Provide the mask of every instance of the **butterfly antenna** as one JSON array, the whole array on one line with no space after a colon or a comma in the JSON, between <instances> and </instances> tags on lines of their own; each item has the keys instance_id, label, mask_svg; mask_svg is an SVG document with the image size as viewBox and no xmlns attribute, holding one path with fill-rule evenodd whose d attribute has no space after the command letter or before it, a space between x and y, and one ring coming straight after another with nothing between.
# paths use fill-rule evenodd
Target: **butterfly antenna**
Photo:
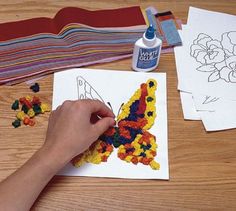
<instances>
[{"instance_id":1,"label":"butterfly antenna","mask_svg":"<svg viewBox=\"0 0 236 211\"><path fill-rule=\"evenodd\" d=\"M113 109L110 102L107 102L107 104L108 104L112 111L113 113Z\"/></svg>"},{"instance_id":2,"label":"butterfly antenna","mask_svg":"<svg viewBox=\"0 0 236 211\"><path fill-rule=\"evenodd\" d=\"M125 103L122 103L118 111L117 117L118 117L122 108L124 104Z\"/></svg>"}]
</instances>

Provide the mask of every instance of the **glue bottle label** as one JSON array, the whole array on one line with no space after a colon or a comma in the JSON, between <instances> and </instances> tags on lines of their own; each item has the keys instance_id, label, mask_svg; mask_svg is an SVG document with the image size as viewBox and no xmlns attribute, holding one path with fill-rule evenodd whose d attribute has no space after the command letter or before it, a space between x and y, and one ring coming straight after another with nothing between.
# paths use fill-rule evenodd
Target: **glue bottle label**
<instances>
[{"instance_id":1,"label":"glue bottle label","mask_svg":"<svg viewBox=\"0 0 236 211\"><path fill-rule=\"evenodd\" d=\"M157 63L158 58L160 49L160 46L153 48L140 48L139 51L137 62L137 67L142 69L146 69L154 67Z\"/></svg>"}]
</instances>

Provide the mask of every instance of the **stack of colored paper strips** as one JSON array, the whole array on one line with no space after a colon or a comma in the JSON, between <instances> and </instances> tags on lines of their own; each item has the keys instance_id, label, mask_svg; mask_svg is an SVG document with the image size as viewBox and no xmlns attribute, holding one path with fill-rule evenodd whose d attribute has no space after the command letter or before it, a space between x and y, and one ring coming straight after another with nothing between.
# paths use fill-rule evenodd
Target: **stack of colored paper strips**
<instances>
[{"instance_id":1,"label":"stack of colored paper strips","mask_svg":"<svg viewBox=\"0 0 236 211\"><path fill-rule=\"evenodd\" d=\"M190 7L188 18L187 25L183 25L183 29L180 32L183 42L183 47L175 47L175 54L178 77L178 87L180 93L184 116L185 119L192 120L202 120L206 130L211 131L223 130L236 128L236 42L236 16Z\"/></svg>"},{"instance_id":2,"label":"stack of colored paper strips","mask_svg":"<svg viewBox=\"0 0 236 211\"><path fill-rule=\"evenodd\" d=\"M59 11L53 19L47 18L38 18L15 22L0 24L0 84L11 84L26 80L32 77L48 74L55 71L71 67L78 67L101 62L106 62L132 56L134 42L141 37L146 28L146 24L140 7L130 7L126 8L108 10L90 11L78 8L65 8Z\"/></svg>"}]
</instances>

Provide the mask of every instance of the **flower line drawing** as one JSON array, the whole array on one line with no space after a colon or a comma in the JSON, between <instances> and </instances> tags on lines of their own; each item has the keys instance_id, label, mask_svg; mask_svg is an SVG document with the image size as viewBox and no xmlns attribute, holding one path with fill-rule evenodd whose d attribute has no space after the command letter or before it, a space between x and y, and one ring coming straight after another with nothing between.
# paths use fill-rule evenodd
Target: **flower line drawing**
<instances>
[{"instance_id":1,"label":"flower line drawing","mask_svg":"<svg viewBox=\"0 0 236 211\"><path fill-rule=\"evenodd\" d=\"M219 80L223 80L224 82L231 83L236 83L236 31L229 31L231 32L226 32L221 35L221 40L214 39L210 36L204 33L200 33L194 41L190 47L190 55L201 65L196 68L196 70L201 72L205 72L209 74L208 78L208 82L215 82Z\"/></svg>"}]
</instances>

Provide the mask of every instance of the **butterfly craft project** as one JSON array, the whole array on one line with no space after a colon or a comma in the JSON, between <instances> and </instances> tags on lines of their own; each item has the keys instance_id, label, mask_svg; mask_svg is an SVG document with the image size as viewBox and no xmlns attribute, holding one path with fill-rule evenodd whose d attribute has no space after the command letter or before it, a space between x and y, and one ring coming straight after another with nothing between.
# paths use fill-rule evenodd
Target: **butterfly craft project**
<instances>
[{"instance_id":1,"label":"butterfly craft project","mask_svg":"<svg viewBox=\"0 0 236 211\"><path fill-rule=\"evenodd\" d=\"M141 162L144 165L149 165L154 170L159 170L160 166L155 160L157 150L156 137L149 132L148 131L154 123L156 116L156 110L155 105L156 101L155 92L157 88L157 83L155 79L150 79L145 83L141 84L139 89L134 93L127 103L121 106L121 111L117 118L116 126L110 128L102 135L99 138L94 144L92 144L88 150L74 158L71 162L75 167L79 167L86 163L100 164L102 162L106 162L111 154L114 150L114 148L118 148L118 157L122 160L136 165ZM79 99L97 99L104 102L100 95L96 91L83 77L79 76L78 75L77 80Z\"/></svg>"}]
</instances>

